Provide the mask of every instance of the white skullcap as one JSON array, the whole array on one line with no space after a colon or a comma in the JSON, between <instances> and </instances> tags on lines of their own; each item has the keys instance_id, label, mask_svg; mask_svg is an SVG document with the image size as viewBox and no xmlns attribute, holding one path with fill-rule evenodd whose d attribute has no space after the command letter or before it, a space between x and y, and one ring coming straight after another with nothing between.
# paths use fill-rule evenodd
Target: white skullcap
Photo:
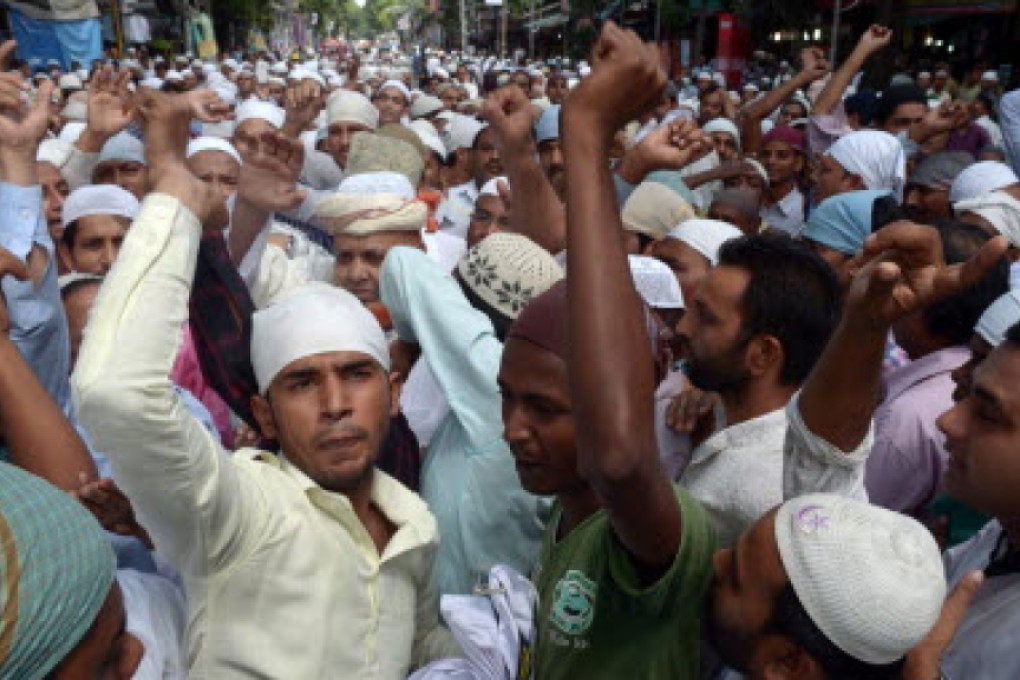
<instances>
[{"instance_id":1,"label":"white skullcap","mask_svg":"<svg viewBox=\"0 0 1020 680\"><path fill-rule=\"evenodd\" d=\"M58 81L58 87L61 89L81 89L83 86L81 79L75 74L63 74Z\"/></svg>"},{"instance_id":2,"label":"white skullcap","mask_svg":"<svg viewBox=\"0 0 1020 680\"><path fill-rule=\"evenodd\" d=\"M289 75L288 78L299 81L308 80L312 80L318 83L320 86L325 87L325 81L322 76L317 73L308 70L302 67L299 67L292 70Z\"/></svg>"},{"instance_id":3,"label":"white skullcap","mask_svg":"<svg viewBox=\"0 0 1020 680\"><path fill-rule=\"evenodd\" d=\"M665 237L669 230L679 223L694 218L696 214L692 206L676 192L663 184L652 181L644 181L631 194L624 205L621 216L624 229L644 235L654 240L659 240Z\"/></svg>"},{"instance_id":4,"label":"white skullcap","mask_svg":"<svg viewBox=\"0 0 1020 680\"><path fill-rule=\"evenodd\" d=\"M86 124L85 122L76 121L72 121L65 124L58 136L58 139L73 145L80 137L84 131Z\"/></svg>"},{"instance_id":5,"label":"white skullcap","mask_svg":"<svg viewBox=\"0 0 1020 680\"><path fill-rule=\"evenodd\" d=\"M737 127L731 120L724 118L716 118L706 123L702 128L704 132L709 134L717 132L729 134L735 141L739 151L741 148L741 138L740 133Z\"/></svg>"},{"instance_id":6,"label":"white skullcap","mask_svg":"<svg viewBox=\"0 0 1020 680\"><path fill-rule=\"evenodd\" d=\"M1020 183L1020 179L1008 165L997 161L982 161L973 164L961 171L954 180L950 190L950 202L954 203L975 198L983 194Z\"/></svg>"},{"instance_id":7,"label":"white skullcap","mask_svg":"<svg viewBox=\"0 0 1020 680\"><path fill-rule=\"evenodd\" d=\"M662 262L652 257L629 254L628 258L632 277L637 291L645 303L653 309L684 309L684 303L682 293L676 275Z\"/></svg>"},{"instance_id":8,"label":"white skullcap","mask_svg":"<svg viewBox=\"0 0 1020 680\"><path fill-rule=\"evenodd\" d=\"M542 294L563 278L563 271L552 254L523 235L507 232L496 232L488 236L468 251L458 264L457 271L464 284L484 302L507 319L515 320L532 299Z\"/></svg>"},{"instance_id":9,"label":"white skullcap","mask_svg":"<svg viewBox=\"0 0 1020 680\"><path fill-rule=\"evenodd\" d=\"M848 172L860 176L868 190L888 189L896 195L897 202L901 202L906 176L906 161L902 146L897 138L885 132L870 130L862 130L849 133L836 141L827 153Z\"/></svg>"},{"instance_id":10,"label":"white skullcap","mask_svg":"<svg viewBox=\"0 0 1020 680\"><path fill-rule=\"evenodd\" d=\"M999 77L998 72L990 70L983 73L980 79L984 81L994 82L998 83Z\"/></svg>"},{"instance_id":11,"label":"white skullcap","mask_svg":"<svg viewBox=\"0 0 1020 680\"><path fill-rule=\"evenodd\" d=\"M359 93L347 90L339 90L329 97L326 109L327 113L327 126L339 122L355 123L363 125L373 131L378 128L379 118L378 110L367 97Z\"/></svg>"},{"instance_id":12,"label":"white skullcap","mask_svg":"<svg viewBox=\"0 0 1020 680\"><path fill-rule=\"evenodd\" d=\"M498 183L502 182L509 186L509 179L505 176L500 176L489 179L481 189L479 193L479 197L484 196L489 196L500 197L498 189Z\"/></svg>"},{"instance_id":13,"label":"white skullcap","mask_svg":"<svg viewBox=\"0 0 1020 680\"><path fill-rule=\"evenodd\" d=\"M109 215L123 217L133 221L140 210L140 203L134 195L118 186L104 184L81 187L72 192L65 201L62 213L62 220L64 228L82 217L97 215Z\"/></svg>"},{"instance_id":14,"label":"white skullcap","mask_svg":"<svg viewBox=\"0 0 1020 680\"><path fill-rule=\"evenodd\" d=\"M42 140L37 150L36 161L49 163L58 169L63 166L69 157L73 150L72 144L56 138Z\"/></svg>"},{"instance_id":15,"label":"white skullcap","mask_svg":"<svg viewBox=\"0 0 1020 680\"><path fill-rule=\"evenodd\" d=\"M1012 246L1020 248L1020 201L1004 191L992 191L972 199L963 200L954 204L954 209L957 215L972 213L980 216L989 222L998 232L1007 237Z\"/></svg>"},{"instance_id":16,"label":"white skullcap","mask_svg":"<svg viewBox=\"0 0 1020 680\"><path fill-rule=\"evenodd\" d=\"M192 61L190 65L193 67L197 67L202 68L205 66L204 62L200 59L196 59Z\"/></svg>"},{"instance_id":17,"label":"white skullcap","mask_svg":"<svg viewBox=\"0 0 1020 680\"><path fill-rule=\"evenodd\" d=\"M704 256L712 266L717 266L719 251L723 244L730 240L741 237L743 233L733 225L723 221L706 219L690 219L681 223L669 232L666 237L678 240L686 244Z\"/></svg>"},{"instance_id":18,"label":"white skullcap","mask_svg":"<svg viewBox=\"0 0 1020 680\"><path fill-rule=\"evenodd\" d=\"M266 80L266 84L272 84L282 86L286 86L285 80L281 77L273 76L269 76Z\"/></svg>"},{"instance_id":19,"label":"white skullcap","mask_svg":"<svg viewBox=\"0 0 1020 680\"><path fill-rule=\"evenodd\" d=\"M448 118L449 122L447 127L448 145L447 152L452 153L459 149L471 149L479 133L484 129L485 125L474 118L460 114L451 114Z\"/></svg>"},{"instance_id":20,"label":"white skullcap","mask_svg":"<svg viewBox=\"0 0 1020 680\"><path fill-rule=\"evenodd\" d=\"M109 139L103 146L98 158L99 163L113 160L128 161L148 165L145 156L145 147L141 140L127 132L120 132Z\"/></svg>"},{"instance_id":21,"label":"white skullcap","mask_svg":"<svg viewBox=\"0 0 1020 680\"><path fill-rule=\"evenodd\" d=\"M225 153L235 160L239 164L243 163L240 154L232 144L226 140L215 137L203 136L192 140L188 143L186 151L186 157L189 158L199 153L206 151L215 151Z\"/></svg>"},{"instance_id":22,"label":"white skullcap","mask_svg":"<svg viewBox=\"0 0 1020 680\"><path fill-rule=\"evenodd\" d=\"M235 59L231 58L223 59L222 66L235 70L239 69L239 64Z\"/></svg>"},{"instance_id":23,"label":"white skullcap","mask_svg":"<svg viewBox=\"0 0 1020 680\"><path fill-rule=\"evenodd\" d=\"M287 65L283 62L277 62L268 68L270 73L281 75L286 75L288 71Z\"/></svg>"},{"instance_id":24,"label":"white skullcap","mask_svg":"<svg viewBox=\"0 0 1020 680\"><path fill-rule=\"evenodd\" d=\"M165 82L179 82L183 81L183 77L181 73L175 70L168 70L165 75Z\"/></svg>"},{"instance_id":25,"label":"white skullcap","mask_svg":"<svg viewBox=\"0 0 1020 680\"><path fill-rule=\"evenodd\" d=\"M410 102L410 91L406 85L401 81L391 79L382 83L377 90L378 93L387 88L392 88L396 89L402 93L406 101Z\"/></svg>"},{"instance_id":26,"label":"white skullcap","mask_svg":"<svg viewBox=\"0 0 1020 680\"><path fill-rule=\"evenodd\" d=\"M975 327L975 332L993 347L997 347L1005 341L1006 334L1010 328L1020 322L1020 291L1010 291L1000 297L986 309L979 319Z\"/></svg>"},{"instance_id":27,"label":"white skullcap","mask_svg":"<svg viewBox=\"0 0 1020 680\"><path fill-rule=\"evenodd\" d=\"M783 565L801 604L815 625L836 646L855 659L874 665L895 663L926 637L938 619L947 592L940 550L930 532L913 518L856 500L830 494L810 494L785 502L775 517L775 535Z\"/></svg>"},{"instance_id":28,"label":"white skullcap","mask_svg":"<svg viewBox=\"0 0 1020 680\"><path fill-rule=\"evenodd\" d=\"M386 340L378 321L353 295L337 287L313 281L299 287L267 307L255 312L252 321L251 356L260 394L264 395L277 375L289 364L307 357L330 352L356 352L368 355L388 372L390 368L390 359Z\"/></svg>"},{"instance_id":29,"label":"white skullcap","mask_svg":"<svg viewBox=\"0 0 1020 680\"><path fill-rule=\"evenodd\" d=\"M156 77L152 77L150 78L146 78L140 81L139 86L144 87L155 90L160 90L163 85L163 80Z\"/></svg>"},{"instance_id":30,"label":"white skullcap","mask_svg":"<svg viewBox=\"0 0 1020 680\"><path fill-rule=\"evenodd\" d=\"M444 160L448 154L445 146L440 138L436 129L428 120L415 120L407 126L417 134L422 143L440 156Z\"/></svg>"},{"instance_id":31,"label":"white skullcap","mask_svg":"<svg viewBox=\"0 0 1020 680\"><path fill-rule=\"evenodd\" d=\"M281 128L285 122L286 114L285 110L270 102L263 101L253 97L246 100L237 107L235 117L236 124L238 127L245 121L251 119L259 119L267 122L272 126L277 129Z\"/></svg>"},{"instance_id":32,"label":"white skullcap","mask_svg":"<svg viewBox=\"0 0 1020 680\"><path fill-rule=\"evenodd\" d=\"M367 172L344 178L336 193L318 204L315 211L316 221L332 234L364 235L382 232L403 231L420 231L426 224L428 216L427 206L416 199L416 190L404 174L393 172Z\"/></svg>"},{"instance_id":33,"label":"white skullcap","mask_svg":"<svg viewBox=\"0 0 1020 680\"><path fill-rule=\"evenodd\" d=\"M444 108L441 100L436 97L429 95L422 95L413 102L410 109L410 117L413 119L418 119L440 111Z\"/></svg>"},{"instance_id":34,"label":"white skullcap","mask_svg":"<svg viewBox=\"0 0 1020 680\"><path fill-rule=\"evenodd\" d=\"M87 101L81 98L71 96L67 101L61 111L60 115L67 120L79 121L84 122L87 118Z\"/></svg>"}]
</instances>

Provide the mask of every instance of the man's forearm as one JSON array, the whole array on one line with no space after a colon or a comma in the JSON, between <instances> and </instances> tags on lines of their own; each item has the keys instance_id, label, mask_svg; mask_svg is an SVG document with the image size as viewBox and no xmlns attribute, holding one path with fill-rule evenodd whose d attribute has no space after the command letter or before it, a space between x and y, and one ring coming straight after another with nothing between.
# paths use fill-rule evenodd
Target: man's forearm
<instances>
[{"instance_id":1,"label":"man's forearm","mask_svg":"<svg viewBox=\"0 0 1020 680\"><path fill-rule=\"evenodd\" d=\"M560 252L566 247L566 218L563 205L533 155L533 146L525 150L516 150L504 154L504 164L511 189L512 208L510 212L511 231L524 235L553 254Z\"/></svg>"}]
</instances>

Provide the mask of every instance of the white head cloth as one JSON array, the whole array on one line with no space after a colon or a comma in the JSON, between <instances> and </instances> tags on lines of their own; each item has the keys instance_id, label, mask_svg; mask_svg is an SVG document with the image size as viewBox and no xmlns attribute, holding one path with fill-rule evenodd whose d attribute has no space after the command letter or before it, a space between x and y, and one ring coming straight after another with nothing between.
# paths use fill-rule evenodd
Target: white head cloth
<instances>
[{"instance_id":1,"label":"white head cloth","mask_svg":"<svg viewBox=\"0 0 1020 680\"><path fill-rule=\"evenodd\" d=\"M67 198L63 206L62 219L64 228L82 217L97 215L107 215L123 217L133 221L140 210L140 203L134 195L118 186L114 185L103 184L86 186L75 190Z\"/></svg>"},{"instance_id":2,"label":"white head cloth","mask_svg":"<svg viewBox=\"0 0 1020 680\"><path fill-rule=\"evenodd\" d=\"M624 229L644 235L654 240L661 240L675 225L696 216L695 209L676 192L663 184L653 181L644 181L633 191L622 208L621 217Z\"/></svg>"},{"instance_id":3,"label":"white head cloth","mask_svg":"<svg viewBox=\"0 0 1020 680\"><path fill-rule=\"evenodd\" d=\"M980 318L975 327L975 332L993 347L997 347L1004 342L1007 333L1010 328L1020 322L1020 291L1013 290L1003 295L987 308Z\"/></svg>"},{"instance_id":4,"label":"white head cloth","mask_svg":"<svg viewBox=\"0 0 1020 680\"><path fill-rule=\"evenodd\" d=\"M961 171L954 180L950 190L950 202L954 203L975 198L983 194L1020 183L1020 179L1008 165L997 161L982 161L973 164Z\"/></svg>"},{"instance_id":5,"label":"white head cloth","mask_svg":"<svg viewBox=\"0 0 1020 680\"><path fill-rule=\"evenodd\" d=\"M447 151L435 127L428 120L414 120L407 126L416 133L423 144L444 159L447 157Z\"/></svg>"},{"instance_id":6,"label":"white head cloth","mask_svg":"<svg viewBox=\"0 0 1020 680\"><path fill-rule=\"evenodd\" d=\"M378 93L387 88L392 88L396 89L402 93L407 103L410 103L411 94L409 89L402 81L390 79L382 83L377 90Z\"/></svg>"},{"instance_id":7,"label":"white head cloth","mask_svg":"<svg viewBox=\"0 0 1020 680\"><path fill-rule=\"evenodd\" d=\"M736 125L731 120L724 118L717 118L707 122L702 128L704 132L709 134L717 132L729 134L735 141L739 151L741 148L741 138L740 133Z\"/></svg>"},{"instance_id":8,"label":"white head cloth","mask_svg":"<svg viewBox=\"0 0 1020 680\"><path fill-rule=\"evenodd\" d=\"M973 213L980 216L989 222L1000 233L1006 236L1012 246L1020 248L1020 201L1004 191L992 191L974 198L960 201L954 204L955 214Z\"/></svg>"},{"instance_id":9,"label":"white head cloth","mask_svg":"<svg viewBox=\"0 0 1020 680\"><path fill-rule=\"evenodd\" d=\"M505 176L499 176L491 179L482 187L479 193L479 197L484 196L489 196L500 197L498 189L498 183L503 181L509 188L509 179Z\"/></svg>"},{"instance_id":10,"label":"white head cloth","mask_svg":"<svg viewBox=\"0 0 1020 680\"><path fill-rule=\"evenodd\" d=\"M888 133L870 130L863 130L850 133L840 138L828 151L828 155L838 162L846 171L861 177L867 189L888 189L896 195L898 203L902 201L902 194L906 177L906 161L902 146L899 140Z\"/></svg>"},{"instance_id":11,"label":"white head cloth","mask_svg":"<svg viewBox=\"0 0 1020 680\"><path fill-rule=\"evenodd\" d=\"M720 248L725 242L743 236L742 232L734 226L723 221L706 219L691 219L683 222L669 232L666 237L681 241L703 255L713 267L718 264L718 256Z\"/></svg>"},{"instance_id":12,"label":"white head cloth","mask_svg":"<svg viewBox=\"0 0 1020 680\"><path fill-rule=\"evenodd\" d=\"M445 117L449 120L447 131L448 145L447 149L450 154L462 148L467 149L472 148L476 138L485 125L474 118L461 114L451 114Z\"/></svg>"},{"instance_id":13,"label":"white head cloth","mask_svg":"<svg viewBox=\"0 0 1020 680\"><path fill-rule=\"evenodd\" d=\"M336 193L318 204L315 213L317 222L332 234L364 235L389 231L419 231L426 225L428 214L427 206L416 199L416 191L405 175L393 172L368 172L345 178Z\"/></svg>"},{"instance_id":14,"label":"white head cloth","mask_svg":"<svg viewBox=\"0 0 1020 680\"><path fill-rule=\"evenodd\" d=\"M285 110L275 104L252 97L246 100L236 108L235 121L238 127L245 121L251 119L257 119L265 121L274 127L278 129L283 126L286 116Z\"/></svg>"},{"instance_id":15,"label":"white head cloth","mask_svg":"<svg viewBox=\"0 0 1020 680\"><path fill-rule=\"evenodd\" d=\"M386 339L376 318L350 293L331 285L314 282L299 287L253 315L251 350L252 362L260 393L264 394L280 371L293 362L307 357L329 352L359 352L367 355L377 362L384 370L389 371L390 361Z\"/></svg>"},{"instance_id":16,"label":"white head cloth","mask_svg":"<svg viewBox=\"0 0 1020 680\"><path fill-rule=\"evenodd\" d=\"M635 255L630 255L628 259L633 280L638 293L646 304L653 309L684 309L684 302L681 289L675 274L662 262L652 257Z\"/></svg>"},{"instance_id":17,"label":"white head cloth","mask_svg":"<svg viewBox=\"0 0 1020 680\"><path fill-rule=\"evenodd\" d=\"M793 588L811 620L830 641L853 658L871 664L890 664L900 659L930 632L940 613L947 590L940 550L930 532L913 518L863 502L831 494L812 494L789 500L780 507L775 519L775 535L782 562Z\"/></svg>"},{"instance_id":18,"label":"white head cloth","mask_svg":"<svg viewBox=\"0 0 1020 680\"><path fill-rule=\"evenodd\" d=\"M362 124L371 130L377 130L379 121L379 112L367 97L359 93L347 90L339 90L329 97L326 109L327 113L327 124L331 125L338 122L342 122Z\"/></svg>"},{"instance_id":19,"label":"white head cloth","mask_svg":"<svg viewBox=\"0 0 1020 680\"><path fill-rule=\"evenodd\" d=\"M226 140L215 137L204 136L191 140L188 144L185 157L190 158L199 153L206 151L218 151L226 154L235 160L238 164L242 164L242 160L240 154L232 144Z\"/></svg>"}]
</instances>

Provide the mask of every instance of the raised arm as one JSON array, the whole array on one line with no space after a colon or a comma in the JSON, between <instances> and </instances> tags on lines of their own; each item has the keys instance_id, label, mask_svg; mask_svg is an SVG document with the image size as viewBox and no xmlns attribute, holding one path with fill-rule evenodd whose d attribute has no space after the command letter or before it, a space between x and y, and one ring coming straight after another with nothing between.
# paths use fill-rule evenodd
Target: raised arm
<instances>
[{"instance_id":1,"label":"raised arm","mask_svg":"<svg viewBox=\"0 0 1020 680\"><path fill-rule=\"evenodd\" d=\"M813 115L831 115L841 101L846 90L849 86L855 75L859 72L870 57L888 46L893 36L891 29L878 25L873 25L863 33L855 48L845 62L837 69L828 83L819 95L814 104Z\"/></svg>"},{"instance_id":2,"label":"raised arm","mask_svg":"<svg viewBox=\"0 0 1020 680\"><path fill-rule=\"evenodd\" d=\"M625 31L609 21L593 51L593 71L569 97L562 111L567 180L569 338L569 379L577 432L579 471L593 487L608 514L615 533L630 554L646 572L660 574L675 560L681 539L681 518L678 500L660 464L654 425L653 398L655 386L652 358L641 301L635 290L620 237L622 225L607 156L615 131L656 104L665 82L654 48L644 45L633 32ZM676 149L690 154L707 142L692 135L688 146Z\"/></svg>"},{"instance_id":3,"label":"raised arm","mask_svg":"<svg viewBox=\"0 0 1020 680\"><path fill-rule=\"evenodd\" d=\"M752 154L759 152L762 136L761 121L770 115L800 89L806 89L814 82L823 78L829 74L831 68L819 49L814 47L803 50L801 55L802 69L792 78L784 82L761 98L747 105L741 112L740 123L743 149L745 153Z\"/></svg>"},{"instance_id":4,"label":"raised arm","mask_svg":"<svg viewBox=\"0 0 1020 680\"><path fill-rule=\"evenodd\" d=\"M880 376L885 344L894 321L978 282L1005 252L1007 245L1003 236L992 239L969 262L950 266L945 264L938 232L929 227L898 221L869 237L858 263L860 267L851 284L841 322L800 393L799 408L804 424L810 432L845 452L853 451L863 441L879 399Z\"/></svg>"},{"instance_id":5,"label":"raised arm","mask_svg":"<svg viewBox=\"0 0 1020 680\"><path fill-rule=\"evenodd\" d=\"M553 254L560 252L565 248L566 230L564 206L535 159L537 153L532 132L535 117L530 101L517 86L503 87L489 95L483 113L495 132L501 156L513 194L513 208L510 214L510 230L528 237Z\"/></svg>"}]
</instances>

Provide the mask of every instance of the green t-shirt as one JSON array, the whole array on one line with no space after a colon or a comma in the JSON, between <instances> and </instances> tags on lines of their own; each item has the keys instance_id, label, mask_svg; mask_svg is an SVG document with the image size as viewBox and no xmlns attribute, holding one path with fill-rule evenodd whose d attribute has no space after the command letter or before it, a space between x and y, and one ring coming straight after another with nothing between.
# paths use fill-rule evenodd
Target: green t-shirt
<instances>
[{"instance_id":1,"label":"green t-shirt","mask_svg":"<svg viewBox=\"0 0 1020 680\"><path fill-rule=\"evenodd\" d=\"M658 582L642 588L630 558L613 531L607 514L602 510L589 518L558 543L554 542L563 511L558 502L547 527L535 582L539 595L537 648L535 652L536 680L576 680L640 678L644 680L686 680L698 678L700 623L703 602L710 584L715 541L712 523L704 509L684 489L675 489L682 514L682 540L675 562Z\"/></svg>"}]
</instances>

